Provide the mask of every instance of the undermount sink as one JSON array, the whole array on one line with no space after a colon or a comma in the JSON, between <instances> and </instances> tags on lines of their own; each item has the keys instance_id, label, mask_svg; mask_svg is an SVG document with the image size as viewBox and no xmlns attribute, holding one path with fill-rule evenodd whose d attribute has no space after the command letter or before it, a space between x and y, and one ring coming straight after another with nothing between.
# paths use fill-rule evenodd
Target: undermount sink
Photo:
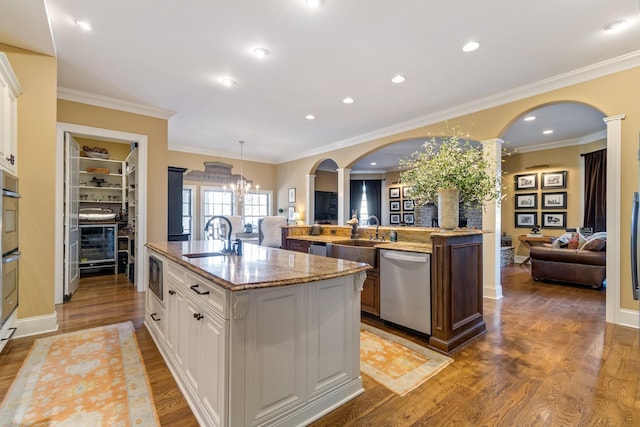
<instances>
[{"instance_id":1,"label":"undermount sink","mask_svg":"<svg viewBox=\"0 0 640 427\"><path fill-rule=\"evenodd\" d=\"M366 263L375 268L377 267L378 253L378 249L373 247L373 246L381 242L365 240L351 240L338 243L326 243L326 256L335 258Z\"/></svg>"},{"instance_id":2,"label":"undermount sink","mask_svg":"<svg viewBox=\"0 0 640 427\"><path fill-rule=\"evenodd\" d=\"M220 256L224 256L225 254L221 252L206 252L204 253L197 253L183 254L184 257L191 258L200 258L209 257Z\"/></svg>"},{"instance_id":3,"label":"undermount sink","mask_svg":"<svg viewBox=\"0 0 640 427\"><path fill-rule=\"evenodd\" d=\"M382 241L373 240L359 239L350 239L352 240L347 240L341 241L335 244L351 246L370 247L372 247L378 244L382 243Z\"/></svg>"}]
</instances>

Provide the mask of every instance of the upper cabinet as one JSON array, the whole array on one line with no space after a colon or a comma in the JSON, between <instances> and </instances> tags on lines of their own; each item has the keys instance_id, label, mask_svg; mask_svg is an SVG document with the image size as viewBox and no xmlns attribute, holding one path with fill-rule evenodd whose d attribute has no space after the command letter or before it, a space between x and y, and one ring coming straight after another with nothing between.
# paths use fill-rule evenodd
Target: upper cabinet
<instances>
[{"instance_id":1,"label":"upper cabinet","mask_svg":"<svg viewBox=\"0 0 640 427\"><path fill-rule=\"evenodd\" d=\"M22 89L13 71L6 55L0 52L0 167L17 176L17 98L22 93Z\"/></svg>"}]
</instances>

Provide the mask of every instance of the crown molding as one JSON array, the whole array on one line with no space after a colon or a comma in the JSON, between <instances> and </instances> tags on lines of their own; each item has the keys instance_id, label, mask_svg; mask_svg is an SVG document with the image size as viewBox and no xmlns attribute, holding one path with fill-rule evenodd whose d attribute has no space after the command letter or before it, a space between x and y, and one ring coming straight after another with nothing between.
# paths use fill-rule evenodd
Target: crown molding
<instances>
[{"instance_id":1,"label":"crown molding","mask_svg":"<svg viewBox=\"0 0 640 427\"><path fill-rule=\"evenodd\" d=\"M177 113L175 111L167 110L156 107L96 94L58 86L57 91L57 98L69 101L122 111L163 119L167 120Z\"/></svg>"},{"instance_id":2,"label":"crown molding","mask_svg":"<svg viewBox=\"0 0 640 427\"><path fill-rule=\"evenodd\" d=\"M582 145L602 140L606 140L607 136L607 130L603 128L603 130L595 132L580 138L555 141L547 143L531 145L517 148L515 154L538 151L551 149L571 146L578 145Z\"/></svg>"},{"instance_id":3,"label":"crown molding","mask_svg":"<svg viewBox=\"0 0 640 427\"><path fill-rule=\"evenodd\" d=\"M514 89L502 92L428 115L407 121L330 144L286 158L282 162L291 161L336 150L415 129L498 106L580 83L640 66L640 50L597 63Z\"/></svg>"}]
</instances>

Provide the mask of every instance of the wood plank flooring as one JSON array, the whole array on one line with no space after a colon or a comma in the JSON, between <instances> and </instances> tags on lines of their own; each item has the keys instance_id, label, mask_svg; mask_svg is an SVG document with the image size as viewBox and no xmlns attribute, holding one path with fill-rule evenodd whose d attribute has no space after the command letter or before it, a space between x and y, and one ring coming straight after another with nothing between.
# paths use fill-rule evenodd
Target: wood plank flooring
<instances>
[{"instance_id":1,"label":"wood plank flooring","mask_svg":"<svg viewBox=\"0 0 640 427\"><path fill-rule=\"evenodd\" d=\"M511 265L503 269L503 300L484 300L485 316L488 332L452 355L455 361L436 376L405 397L400 398L363 374L365 393L312 424L319 426L640 426L640 334L638 330L605 323L605 291L531 280L528 266ZM80 288L70 303L57 306L59 333L129 320L133 322L150 380L162 426L196 426L196 421L142 322L144 314L144 295L136 292L124 276L99 276L82 279ZM32 345L34 337L13 339L0 355L0 399L4 396ZM377 322L365 319L367 323L390 330Z\"/></svg>"}]
</instances>

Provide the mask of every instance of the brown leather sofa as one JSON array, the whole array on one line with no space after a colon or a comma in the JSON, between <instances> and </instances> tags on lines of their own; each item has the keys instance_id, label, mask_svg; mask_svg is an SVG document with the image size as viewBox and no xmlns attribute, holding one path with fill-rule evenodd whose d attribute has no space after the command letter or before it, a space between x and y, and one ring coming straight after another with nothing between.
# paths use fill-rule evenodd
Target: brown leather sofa
<instances>
[{"instance_id":1,"label":"brown leather sofa","mask_svg":"<svg viewBox=\"0 0 640 427\"><path fill-rule=\"evenodd\" d=\"M596 288L602 287L606 276L606 251L596 251L548 247L540 246L535 246L530 249L531 265L531 275L536 280L544 279L557 281L568 282L590 286Z\"/></svg>"}]
</instances>

